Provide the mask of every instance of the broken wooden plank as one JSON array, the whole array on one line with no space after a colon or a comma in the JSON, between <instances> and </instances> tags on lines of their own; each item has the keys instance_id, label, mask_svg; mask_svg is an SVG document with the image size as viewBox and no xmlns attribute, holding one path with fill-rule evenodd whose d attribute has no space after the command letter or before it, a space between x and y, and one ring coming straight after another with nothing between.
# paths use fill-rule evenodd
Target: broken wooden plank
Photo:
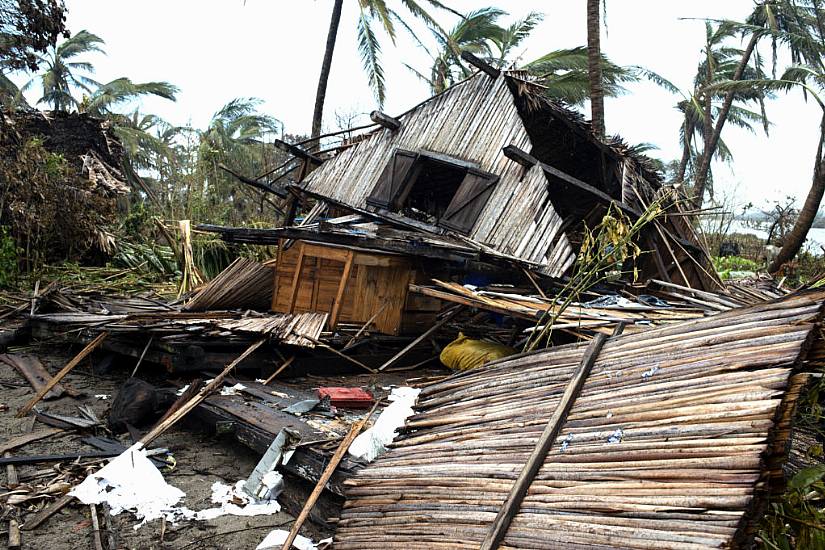
<instances>
[{"instance_id":1,"label":"broken wooden plank","mask_svg":"<svg viewBox=\"0 0 825 550\"><path fill-rule=\"evenodd\" d=\"M547 423L530 456L521 471L488 531L480 547L481 550L493 550L498 548L505 536L512 520L517 513L532 482L545 460L572 406L591 370L607 338L603 333L597 333L584 352L579 367L562 394L560 401Z\"/></svg>"},{"instance_id":2,"label":"broken wooden plank","mask_svg":"<svg viewBox=\"0 0 825 550\"><path fill-rule=\"evenodd\" d=\"M439 321L411 342L377 369L379 372L384 370L405 355L416 346L425 340L453 318L464 308L460 305L455 307Z\"/></svg>"},{"instance_id":3,"label":"broken wooden plank","mask_svg":"<svg viewBox=\"0 0 825 550\"><path fill-rule=\"evenodd\" d=\"M31 442L46 438L64 431L63 429L55 428L47 428L40 431L22 434L0 443L0 454L1 454Z\"/></svg>"},{"instance_id":4,"label":"broken wooden plank","mask_svg":"<svg viewBox=\"0 0 825 550\"><path fill-rule=\"evenodd\" d=\"M300 529L318 498L321 494L327 482L330 478L353 441L357 437L372 415L378 406L377 401L370 412L362 419L352 425L348 433L343 439L327 465L299 515L294 522L289 534L283 545L282 550L290 550L295 539Z\"/></svg>"},{"instance_id":5,"label":"broken wooden plank","mask_svg":"<svg viewBox=\"0 0 825 550\"><path fill-rule=\"evenodd\" d=\"M34 530L56 513L71 502L75 498L67 493L42 509L24 523L21 527L22 530L27 531Z\"/></svg>"},{"instance_id":6,"label":"broken wooden plank","mask_svg":"<svg viewBox=\"0 0 825 550\"><path fill-rule=\"evenodd\" d=\"M51 376L39 360L38 358L30 355L16 354L4 354L0 356L0 361L13 367L32 387L36 392L46 385ZM66 392L62 385L58 384L43 397L47 400L62 397Z\"/></svg>"},{"instance_id":7,"label":"broken wooden plank","mask_svg":"<svg viewBox=\"0 0 825 550\"><path fill-rule=\"evenodd\" d=\"M141 438L139 442L145 447L147 445L174 425L183 417L223 384L223 381L236 366L257 349L266 342L267 338L262 338L251 345L239 356L233 361L195 396L164 420L156 425L152 430Z\"/></svg>"},{"instance_id":8,"label":"broken wooden plank","mask_svg":"<svg viewBox=\"0 0 825 550\"><path fill-rule=\"evenodd\" d=\"M108 336L108 332L102 332L76 355L67 365L52 378L48 382L45 386L38 390L35 396L19 410L16 416L19 418L24 416L56 385L76 366L96 348Z\"/></svg>"}]
</instances>

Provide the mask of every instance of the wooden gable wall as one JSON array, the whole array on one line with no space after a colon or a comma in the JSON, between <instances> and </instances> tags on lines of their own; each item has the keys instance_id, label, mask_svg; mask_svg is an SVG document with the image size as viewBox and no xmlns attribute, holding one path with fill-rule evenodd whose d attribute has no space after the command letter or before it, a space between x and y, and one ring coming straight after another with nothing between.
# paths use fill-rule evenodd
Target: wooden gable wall
<instances>
[{"instance_id":1,"label":"wooden gable wall","mask_svg":"<svg viewBox=\"0 0 825 550\"><path fill-rule=\"evenodd\" d=\"M500 179L481 214L469 233L469 237L504 253L547 266L543 271L552 276L562 275L575 260L575 253L561 229L562 220L551 204L547 179L539 167L528 169L506 158L501 151L504 146L512 144L526 151L532 151L532 144L503 75L494 80L482 73L433 98L400 117L401 128L394 132L388 129L377 131L322 165L306 178L305 185L308 190L355 207L366 208L366 202L384 168L397 149L432 151L478 163L479 169L498 175Z\"/></svg>"}]
</instances>

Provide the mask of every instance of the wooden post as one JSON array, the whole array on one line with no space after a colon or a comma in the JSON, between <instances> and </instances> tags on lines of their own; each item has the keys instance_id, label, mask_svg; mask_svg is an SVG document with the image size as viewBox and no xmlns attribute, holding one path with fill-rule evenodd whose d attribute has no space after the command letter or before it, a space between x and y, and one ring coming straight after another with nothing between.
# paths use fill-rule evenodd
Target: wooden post
<instances>
[{"instance_id":1,"label":"wooden post","mask_svg":"<svg viewBox=\"0 0 825 550\"><path fill-rule=\"evenodd\" d=\"M298 297L298 293L300 285L303 266L304 254L304 243L300 241L299 248L299 253L292 282L291 292L289 304L287 310L288 313L293 313L296 303Z\"/></svg>"},{"instance_id":2,"label":"wooden post","mask_svg":"<svg viewBox=\"0 0 825 550\"><path fill-rule=\"evenodd\" d=\"M348 433L341 442L339 446L321 475L316 485L300 513L293 524L289 534L282 547L282 550L290 550L295 539L300 529L318 498L346 452L353 441L361 431L376 409L378 402L376 403L367 415L363 419L352 425Z\"/></svg>"},{"instance_id":3,"label":"wooden post","mask_svg":"<svg viewBox=\"0 0 825 550\"><path fill-rule=\"evenodd\" d=\"M607 338L603 333L597 333L585 350L578 369L568 384L557 406L535 446L530 456L511 489L481 545L479 550L493 550L498 548L505 536L512 520L517 513L534 479L559 433L573 404L590 372Z\"/></svg>"},{"instance_id":4,"label":"wooden post","mask_svg":"<svg viewBox=\"0 0 825 550\"><path fill-rule=\"evenodd\" d=\"M342 277L339 284L328 322L328 329L333 331L337 323L342 304L344 291L352 269L354 254L353 250L348 250L343 269Z\"/></svg>"},{"instance_id":5,"label":"wooden post","mask_svg":"<svg viewBox=\"0 0 825 550\"><path fill-rule=\"evenodd\" d=\"M102 332L82 350L60 371L38 390L35 396L19 410L16 416L19 418L23 417L57 384L78 364L94 350L108 335L106 331Z\"/></svg>"}]
</instances>

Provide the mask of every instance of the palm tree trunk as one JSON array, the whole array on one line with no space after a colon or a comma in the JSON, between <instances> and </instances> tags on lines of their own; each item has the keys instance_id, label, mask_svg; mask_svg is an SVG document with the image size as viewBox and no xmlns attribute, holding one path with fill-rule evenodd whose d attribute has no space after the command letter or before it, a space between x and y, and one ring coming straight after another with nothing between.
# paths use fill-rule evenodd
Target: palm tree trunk
<instances>
[{"instance_id":1,"label":"palm tree trunk","mask_svg":"<svg viewBox=\"0 0 825 550\"><path fill-rule=\"evenodd\" d=\"M730 89L726 94L716 122L716 126L712 130L708 144L700 159L699 167L694 178L695 186L694 207L700 210L712 158L721 137L721 133L731 108L734 99L735 91ZM761 35L753 33L732 78L733 81L740 81ZM711 133L711 127L706 127L705 132Z\"/></svg>"},{"instance_id":2,"label":"palm tree trunk","mask_svg":"<svg viewBox=\"0 0 825 550\"><path fill-rule=\"evenodd\" d=\"M320 135L321 129L324 105L327 87L339 24L342 10L343 0L334 0L334 2L322 65L316 95L312 124L311 137L314 139Z\"/></svg>"},{"instance_id":3,"label":"palm tree trunk","mask_svg":"<svg viewBox=\"0 0 825 550\"><path fill-rule=\"evenodd\" d=\"M592 128L595 135L600 138L604 138L605 134L604 105L604 97L600 45L600 0L587 0L587 34L588 70L590 89Z\"/></svg>"},{"instance_id":4,"label":"palm tree trunk","mask_svg":"<svg viewBox=\"0 0 825 550\"><path fill-rule=\"evenodd\" d=\"M692 120L687 117L685 117L683 150L678 169L675 179L675 183L683 183L685 178L688 163L690 159L692 139L694 131L694 124Z\"/></svg>"},{"instance_id":5,"label":"palm tree trunk","mask_svg":"<svg viewBox=\"0 0 825 550\"><path fill-rule=\"evenodd\" d=\"M811 187L801 211L793 227L785 239L781 249L768 268L769 273L776 273L782 265L793 258L801 248L813 223L816 216L825 191L825 160L822 155L825 142L825 115L821 123L821 132Z\"/></svg>"}]
</instances>

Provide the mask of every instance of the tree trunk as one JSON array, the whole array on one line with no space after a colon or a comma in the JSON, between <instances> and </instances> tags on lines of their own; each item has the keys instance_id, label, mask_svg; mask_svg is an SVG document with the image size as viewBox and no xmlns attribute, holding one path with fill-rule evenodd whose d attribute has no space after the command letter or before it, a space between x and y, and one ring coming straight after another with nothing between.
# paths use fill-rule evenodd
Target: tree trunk
<instances>
[{"instance_id":1,"label":"tree trunk","mask_svg":"<svg viewBox=\"0 0 825 550\"><path fill-rule=\"evenodd\" d=\"M320 136L325 98L338 29L342 12L343 0L334 0L334 4L331 17L327 39L325 52L322 64L318 85L312 123L311 137L314 139ZM315 144L315 142L311 142L310 146Z\"/></svg>"},{"instance_id":2,"label":"tree trunk","mask_svg":"<svg viewBox=\"0 0 825 550\"><path fill-rule=\"evenodd\" d=\"M600 44L600 0L587 0L587 34L588 68L591 108L592 128L595 135L603 139L605 135L604 104L604 98Z\"/></svg>"},{"instance_id":3,"label":"tree trunk","mask_svg":"<svg viewBox=\"0 0 825 550\"><path fill-rule=\"evenodd\" d=\"M694 125L693 120L686 116L685 119L683 150L678 169L675 179L675 183L683 183L685 178L688 163L690 159L692 139L694 131Z\"/></svg>"},{"instance_id":4,"label":"tree trunk","mask_svg":"<svg viewBox=\"0 0 825 550\"><path fill-rule=\"evenodd\" d=\"M821 123L821 133L819 142L811 187L803 207L793 227L785 239L781 249L768 268L769 274L778 272L782 265L792 259L801 248L813 223L816 216L825 191L825 160L822 155L825 141L825 115Z\"/></svg>"},{"instance_id":5,"label":"tree trunk","mask_svg":"<svg viewBox=\"0 0 825 550\"><path fill-rule=\"evenodd\" d=\"M728 90L726 94L714 128L710 137L707 147L701 156L699 166L694 179L695 185L694 208L701 209L703 196L712 158L720 139L722 130L731 108L734 98L735 90ZM733 76L732 81L740 81L761 35L753 33ZM710 132L712 128L705 128L705 132Z\"/></svg>"}]
</instances>

